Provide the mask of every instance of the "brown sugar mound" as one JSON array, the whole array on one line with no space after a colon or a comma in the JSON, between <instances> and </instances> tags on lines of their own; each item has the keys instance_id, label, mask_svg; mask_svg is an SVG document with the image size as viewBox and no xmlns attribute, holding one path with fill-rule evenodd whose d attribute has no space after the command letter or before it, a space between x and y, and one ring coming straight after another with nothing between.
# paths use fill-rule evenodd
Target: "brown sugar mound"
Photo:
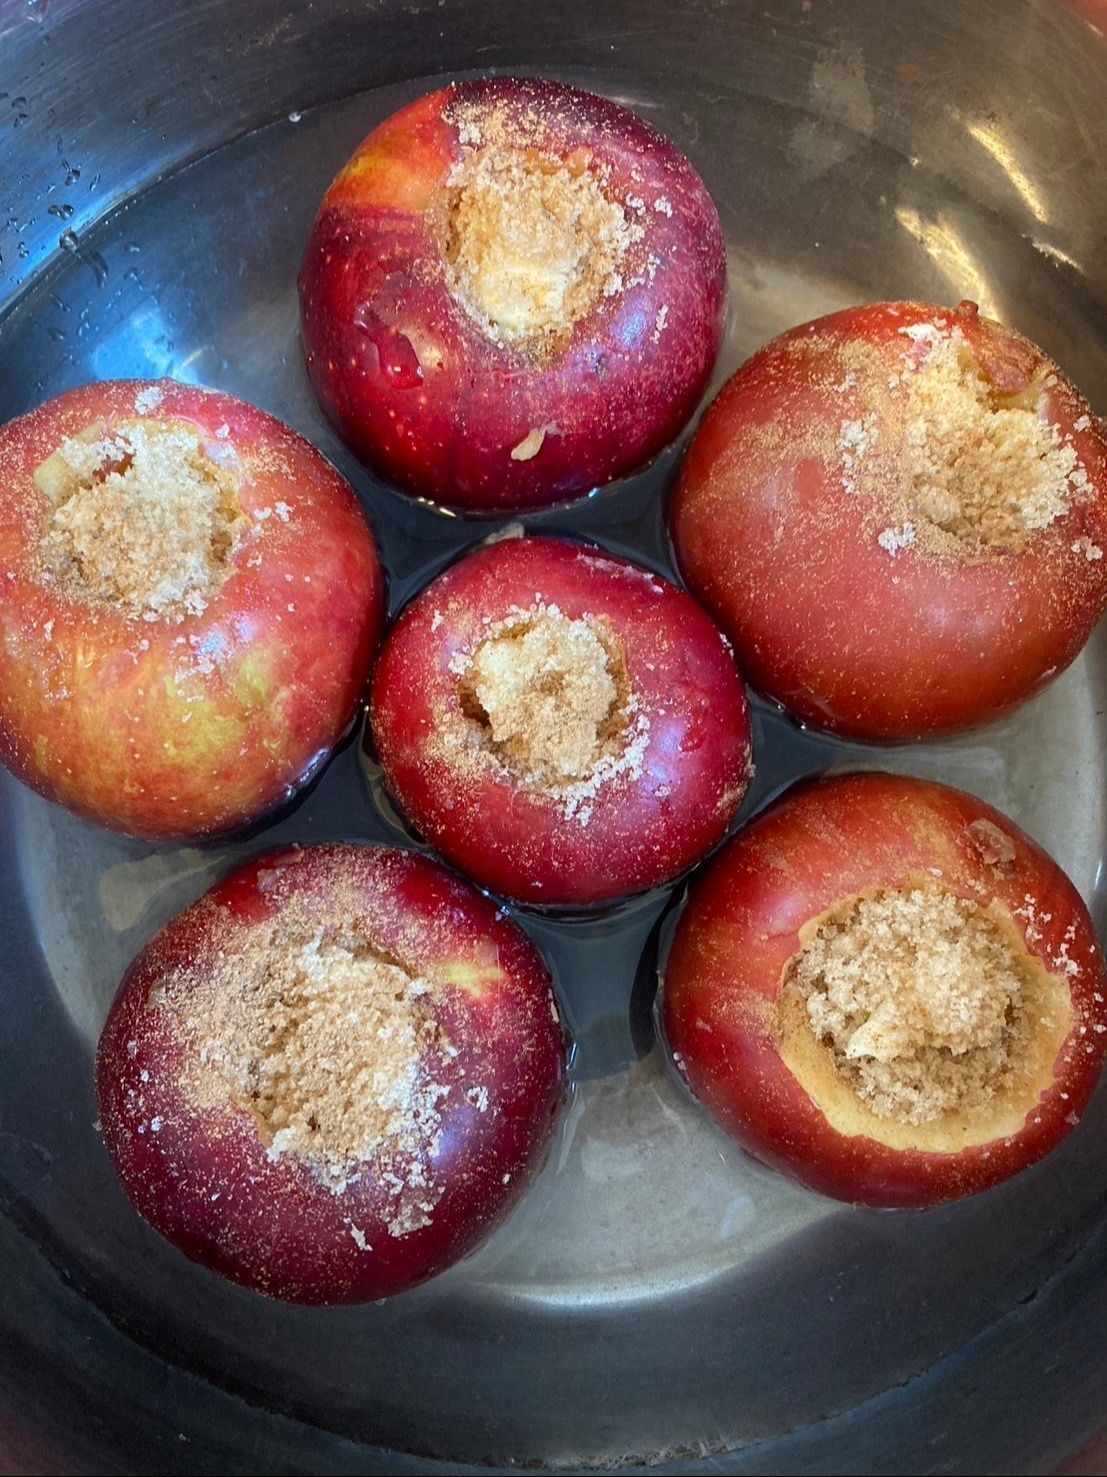
<instances>
[{"instance_id":1,"label":"brown sugar mound","mask_svg":"<svg viewBox=\"0 0 1107 1477\"><path fill-rule=\"evenodd\" d=\"M395 1191L397 1203L392 1230L397 1236L427 1223L435 1202L422 1163L438 1132L440 1103L450 1090L433 1081L432 1062L457 1053L436 1019L434 987L376 951L364 938L323 928L307 915L297 919L294 909L279 920L237 930L212 967L169 983L157 1002L185 1021L189 1046L188 1087L198 1106L218 1107L229 1099L253 1114L271 1160L286 1154L305 1162L327 1188L339 1194L372 1162L379 1179Z\"/></svg>"},{"instance_id":2,"label":"brown sugar mound","mask_svg":"<svg viewBox=\"0 0 1107 1477\"><path fill-rule=\"evenodd\" d=\"M569 618L555 605L537 604L528 610L521 609L492 626L470 655L457 657L451 667L459 679L459 701L465 729L450 740L451 745L495 763L524 788L539 790L558 799L566 817L588 824L599 789L620 776L639 777L649 738L649 719L637 710L621 641L604 618Z\"/></svg>"},{"instance_id":3,"label":"brown sugar mound","mask_svg":"<svg viewBox=\"0 0 1107 1477\"><path fill-rule=\"evenodd\" d=\"M627 689L625 666L611 634L602 640L596 624L548 610L511 622L482 641L473 653L462 687L464 705L469 714L487 727L491 746L508 766L526 775L536 784L553 787L591 777L602 758L615 756L625 739Z\"/></svg>"},{"instance_id":4,"label":"brown sugar mound","mask_svg":"<svg viewBox=\"0 0 1107 1477\"><path fill-rule=\"evenodd\" d=\"M150 620L201 613L229 574L231 556L244 521L233 476L205 453L198 430L191 425L135 420L106 433L96 428L66 441L38 470L35 478L54 504L41 544L45 569L74 598L113 605L129 616Z\"/></svg>"},{"instance_id":5,"label":"brown sugar mound","mask_svg":"<svg viewBox=\"0 0 1107 1477\"><path fill-rule=\"evenodd\" d=\"M886 889L852 898L827 915L787 968L785 990L800 992L812 1032L830 1052L836 1070L873 1114L915 1126L949 1114L972 1112L1006 1089L1027 1051L1030 1034L1030 960L988 911L933 882L900 889Z\"/></svg>"},{"instance_id":6,"label":"brown sugar mound","mask_svg":"<svg viewBox=\"0 0 1107 1477\"><path fill-rule=\"evenodd\" d=\"M442 243L451 293L491 340L504 345L526 345L551 351L564 342L575 324L603 298L617 295L624 283L618 267L643 230L629 221L622 205L606 196L601 178L583 154L563 161L538 149L493 143L473 150L451 172L446 189Z\"/></svg>"},{"instance_id":7,"label":"brown sugar mound","mask_svg":"<svg viewBox=\"0 0 1107 1477\"><path fill-rule=\"evenodd\" d=\"M1081 475L1074 447L1046 417L1042 378L1017 395L998 394L961 334L956 329L949 337L934 336L929 353L918 368L903 375L905 452L904 507L894 510L901 523L914 531L929 526L972 548L1019 549L1031 535L1067 512Z\"/></svg>"}]
</instances>

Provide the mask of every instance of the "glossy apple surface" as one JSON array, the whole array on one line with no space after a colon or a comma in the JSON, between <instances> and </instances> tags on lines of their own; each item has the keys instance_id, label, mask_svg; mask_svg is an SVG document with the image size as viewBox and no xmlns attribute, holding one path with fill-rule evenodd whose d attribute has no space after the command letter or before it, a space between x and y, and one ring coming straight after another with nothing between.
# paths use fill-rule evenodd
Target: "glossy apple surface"
<instances>
[{"instance_id":1,"label":"glossy apple surface","mask_svg":"<svg viewBox=\"0 0 1107 1477\"><path fill-rule=\"evenodd\" d=\"M506 540L483 547L454 564L406 608L385 643L372 681L371 731L387 787L407 816L444 856L481 883L506 896L540 905L591 905L633 894L669 880L697 861L723 836L741 801L750 773L750 733L743 684L719 630L685 593L648 570L585 545L538 537ZM447 740L462 711L457 668L497 623L538 601L572 619L601 620L621 643L638 719L648 731L637 769L611 778L570 813L548 792L521 784L509 768L493 761L474 769Z\"/></svg>"},{"instance_id":2,"label":"glossy apple surface","mask_svg":"<svg viewBox=\"0 0 1107 1477\"><path fill-rule=\"evenodd\" d=\"M1079 654L1107 600L1107 441L1082 396L1040 350L1012 331L978 316L970 303L955 311L919 303L881 303L841 311L790 331L761 349L733 376L707 411L684 463L672 510L671 530L677 561L689 585L730 636L748 681L810 724L862 739L907 739L952 732L988 722L1038 692ZM1001 402L1040 381L1046 417L1074 450L1088 481L1065 515L1035 532L1021 549L985 549L965 560L928 553L901 517L873 506L862 479L879 475L893 491L906 431L895 407L907 362L922 363L932 332L960 334ZM861 433L872 442L863 464L855 454Z\"/></svg>"},{"instance_id":3,"label":"glossy apple surface","mask_svg":"<svg viewBox=\"0 0 1107 1477\"><path fill-rule=\"evenodd\" d=\"M308 369L322 408L353 450L383 476L421 497L465 511L536 507L570 499L639 468L673 439L691 413L709 377L720 346L726 293L726 258L719 218L705 186L683 155L643 120L604 98L547 80L498 78L459 83L427 95L384 121L366 138L329 188L309 238L300 277L302 327ZM620 284L583 316L555 354L540 361L524 347L499 344L461 307L450 290L434 215L452 172L470 150L471 117L487 114L517 132L523 148L603 174L604 190L641 234L610 285Z\"/></svg>"},{"instance_id":4,"label":"glossy apple surface","mask_svg":"<svg viewBox=\"0 0 1107 1477\"><path fill-rule=\"evenodd\" d=\"M1090 917L1075 888L1056 864L1009 820L974 797L931 782L863 772L799 786L755 819L722 853L692 890L664 969L663 1012L665 1034L682 1076L712 1114L751 1154L815 1191L851 1202L887 1207L931 1205L987 1189L1043 1157L1074 1127L1099 1077L1107 1028L1103 963ZM1032 956L1068 985L1072 1019L1053 1063L1052 1079L1015 1133L946 1153L890 1143L860 1133L839 1132L782 1057L779 1006L785 968L801 947L800 931L843 900L868 889L905 887L919 878L935 877L956 896L1004 909Z\"/></svg>"},{"instance_id":5,"label":"glossy apple surface","mask_svg":"<svg viewBox=\"0 0 1107 1477\"><path fill-rule=\"evenodd\" d=\"M24 783L86 818L129 834L154 838L200 836L240 826L289 797L316 772L347 729L359 703L383 621L384 578L372 535L348 484L314 448L270 415L229 396L173 382L117 381L76 388L0 429L0 758ZM53 508L41 471L67 438L135 423L194 427L208 451L234 478L243 524L225 580L200 612L146 619L109 601L76 597L42 575L39 551Z\"/></svg>"},{"instance_id":6,"label":"glossy apple surface","mask_svg":"<svg viewBox=\"0 0 1107 1477\"><path fill-rule=\"evenodd\" d=\"M171 922L141 952L124 978L101 1037L97 1061L97 1086L104 1141L128 1194L143 1217L189 1257L244 1285L280 1299L319 1304L366 1301L404 1290L444 1269L477 1246L510 1211L543 1158L565 1090L565 1042L546 967L524 933L471 887L439 865L415 854L377 847L333 844L274 852L238 870ZM186 1055L198 1049L156 1002L164 983L184 971L202 972L220 951L233 955L251 932L280 922L283 909L307 903L322 930L363 933L373 947L438 989L437 1015L456 1053L432 1068L443 1089L438 1122L417 1151L430 1221L405 1233L395 1233L396 1182L377 1158L338 1194L289 1153L273 1157L249 1107L229 1097L199 1109L184 1087Z\"/></svg>"}]
</instances>

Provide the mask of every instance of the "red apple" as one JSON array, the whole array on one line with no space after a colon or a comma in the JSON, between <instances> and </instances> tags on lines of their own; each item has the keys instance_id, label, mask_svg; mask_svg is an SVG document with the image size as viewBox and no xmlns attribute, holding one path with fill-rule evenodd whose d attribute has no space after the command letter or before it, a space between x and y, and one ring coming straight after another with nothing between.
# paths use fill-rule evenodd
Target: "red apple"
<instances>
[{"instance_id":1,"label":"red apple","mask_svg":"<svg viewBox=\"0 0 1107 1477\"><path fill-rule=\"evenodd\" d=\"M476 1247L509 1212L543 1158L565 1089L565 1044L548 972L528 937L489 901L443 867L414 853L335 843L274 852L236 871L163 929L142 951L124 978L100 1039L96 1084L105 1143L128 1194L143 1217L189 1257L255 1290L289 1301L320 1304L367 1301L403 1290L441 1271Z\"/></svg>"},{"instance_id":2,"label":"red apple","mask_svg":"<svg viewBox=\"0 0 1107 1477\"><path fill-rule=\"evenodd\" d=\"M549 538L520 538L485 545L445 571L404 611L381 651L371 691L371 728L386 785L403 811L438 850L479 882L506 896L543 905L590 905L615 899L667 882L702 857L723 836L741 801L750 774L750 734L743 685L721 633L687 595L652 572L588 546Z\"/></svg>"},{"instance_id":3,"label":"red apple","mask_svg":"<svg viewBox=\"0 0 1107 1477\"><path fill-rule=\"evenodd\" d=\"M807 722L861 738L902 739L952 732L991 720L1039 691L1079 654L1107 600L1107 439L1083 398L1045 354L1010 329L980 317L970 302L952 310L915 303L883 303L839 312L791 331L760 350L729 381L704 418L684 464L671 516L675 554L689 585L728 632L749 681Z\"/></svg>"},{"instance_id":4,"label":"red apple","mask_svg":"<svg viewBox=\"0 0 1107 1477\"><path fill-rule=\"evenodd\" d=\"M162 838L204 835L239 826L291 796L324 762L353 719L383 622L384 580L373 538L349 486L315 449L276 419L232 397L169 381L118 381L76 388L0 429L0 758L24 783L89 819L133 835Z\"/></svg>"},{"instance_id":5,"label":"red apple","mask_svg":"<svg viewBox=\"0 0 1107 1477\"><path fill-rule=\"evenodd\" d=\"M1104 966L1086 907L1059 867L1008 819L973 797L933 783L865 772L808 784L789 793L742 831L695 886L678 927L664 973L663 1020L674 1059L693 1092L747 1151L810 1188L846 1201L886 1207L931 1205L987 1189L1040 1159L1075 1126L1099 1076L1107 1027Z\"/></svg>"},{"instance_id":6,"label":"red apple","mask_svg":"<svg viewBox=\"0 0 1107 1477\"><path fill-rule=\"evenodd\" d=\"M330 187L315 221L299 276L303 337L311 380L326 414L356 453L384 476L414 494L465 511L542 506L569 499L639 468L674 438L697 404L720 348L725 303L726 259L719 217L702 181L678 149L641 119L606 99L549 80L497 78L457 83L429 94L387 119L366 138Z\"/></svg>"}]
</instances>

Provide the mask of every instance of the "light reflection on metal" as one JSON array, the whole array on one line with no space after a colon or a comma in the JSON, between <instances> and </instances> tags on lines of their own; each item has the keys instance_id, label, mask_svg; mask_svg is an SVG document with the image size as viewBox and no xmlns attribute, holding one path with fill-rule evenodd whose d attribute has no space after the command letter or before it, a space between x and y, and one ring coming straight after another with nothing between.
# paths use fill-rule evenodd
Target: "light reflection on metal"
<instances>
[{"instance_id":1,"label":"light reflection on metal","mask_svg":"<svg viewBox=\"0 0 1107 1477\"><path fill-rule=\"evenodd\" d=\"M189 377L177 358L174 329L156 301L152 297L150 302L136 307L130 316L107 330L101 330L97 343L88 356L93 378L106 379L131 377L152 378L167 376L185 379Z\"/></svg>"},{"instance_id":2,"label":"light reflection on metal","mask_svg":"<svg viewBox=\"0 0 1107 1477\"><path fill-rule=\"evenodd\" d=\"M984 121L965 121L966 133L988 152L1004 172L1013 187L1035 218L1042 223L1047 223L1050 217L1048 207L1031 180L1019 164L1006 140L995 126Z\"/></svg>"},{"instance_id":3,"label":"light reflection on metal","mask_svg":"<svg viewBox=\"0 0 1107 1477\"><path fill-rule=\"evenodd\" d=\"M1079 273L1083 274L1083 269L1080 263L1072 256L1053 244L1034 237L1032 244L1037 251L1060 264L1064 265Z\"/></svg>"},{"instance_id":4,"label":"light reflection on metal","mask_svg":"<svg viewBox=\"0 0 1107 1477\"><path fill-rule=\"evenodd\" d=\"M989 281L980 263L965 244L957 229L945 212L939 212L934 220L926 220L913 207L902 205L895 208L896 219L922 246L935 267L948 282L952 299L971 298L988 317L999 317L991 292Z\"/></svg>"}]
</instances>

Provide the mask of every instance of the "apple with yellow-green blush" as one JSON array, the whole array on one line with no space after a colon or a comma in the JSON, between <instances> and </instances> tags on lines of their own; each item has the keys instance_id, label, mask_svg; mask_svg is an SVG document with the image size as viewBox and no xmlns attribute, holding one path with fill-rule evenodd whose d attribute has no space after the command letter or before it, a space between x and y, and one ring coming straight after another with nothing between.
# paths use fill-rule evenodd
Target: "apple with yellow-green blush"
<instances>
[{"instance_id":1,"label":"apple with yellow-green blush","mask_svg":"<svg viewBox=\"0 0 1107 1477\"><path fill-rule=\"evenodd\" d=\"M288 798L318 770L352 723L382 626L385 582L373 535L350 487L318 452L279 420L233 397L169 381L116 381L74 389L0 429L0 759L30 787L95 822L133 835L158 838L210 835L242 826Z\"/></svg>"}]
</instances>

